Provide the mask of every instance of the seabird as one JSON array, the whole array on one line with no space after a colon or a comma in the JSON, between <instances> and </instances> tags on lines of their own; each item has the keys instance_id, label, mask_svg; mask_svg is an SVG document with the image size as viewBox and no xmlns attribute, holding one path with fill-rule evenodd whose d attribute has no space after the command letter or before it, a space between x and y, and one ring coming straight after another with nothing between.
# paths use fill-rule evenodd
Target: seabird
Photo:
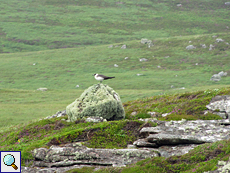
<instances>
[{"instance_id":1,"label":"seabird","mask_svg":"<svg viewBox=\"0 0 230 173\"><path fill-rule=\"evenodd\" d=\"M94 76L96 80L100 81L100 83L104 80L115 78L116 77L108 77L103 75L97 74L92 75Z\"/></svg>"}]
</instances>

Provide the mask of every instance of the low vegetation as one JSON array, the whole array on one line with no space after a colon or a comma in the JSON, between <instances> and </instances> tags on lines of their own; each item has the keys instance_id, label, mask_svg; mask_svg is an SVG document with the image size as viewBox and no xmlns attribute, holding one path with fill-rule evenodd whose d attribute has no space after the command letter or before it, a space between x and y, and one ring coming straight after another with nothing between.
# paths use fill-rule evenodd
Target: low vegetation
<instances>
[{"instance_id":1,"label":"low vegetation","mask_svg":"<svg viewBox=\"0 0 230 173\"><path fill-rule=\"evenodd\" d=\"M144 126L157 126L152 123L144 123L137 119L144 118L154 118L165 121L186 119L191 120L201 119L206 120L221 118L211 113L204 114L206 106L215 95L229 95L230 91L229 84L230 63L229 6L225 4L226 0L208 0L204 1L196 0L150 0L146 1L134 0L124 0L120 2L112 0L26 0L22 1L14 0L10 0L0 3L0 70L0 150L22 150L22 165L31 165L33 161L31 150L40 147L48 147L52 145L62 145L69 142L83 142L87 147L124 148L137 138L139 129ZM78 97L87 88L95 83L93 73L100 73L110 76L116 76L115 80L103 81L119 93L126 112L126 119L121 121L90 123L80 120L69 123L65 121L67 117L48 119L44 118L64 109ZM161 157L143 160L126 168L107 168L97 172L112 172L116 173L125 172L202 172L216 169L217 160L228 160L230 141L226 140L210 144L201 145L183 156L165 158ZM222 77L219 82L210 81L211 76L221 71L229 73L226 77ZM94 168L84 168L67 171L70 172L92 172ZM143 37L152 41L152 46L139 43ZM187 45L193 45L196 49L186 50ZM49 88L44 92L36 90L41 87ZM151 116L148 112L156 112L155 117ZM166 117L161 117L165 113L169 113ZM125 44L128 48L120 49ZM147 61L140 61L143 57Z\"/></svg>"},{"instance_id":2,"label":"low vegetation","mask_svg":"<svg viewBox=\"0 0 230 173\"><path fill-rule=\"evenodd\" d=\"M126 148L128 144L132 144L137 139L139 130L143 127L147 127L156 126L156 124L148 122L147 124L142 121L136 120L139 118L150 118L148 111L156 111L158 114L157 120L178 120L185 119L189 120L202 119L220 119L215 115L210 113L210 114L203 115L203 111L206 110L205 105L208 104L212 97L219 95L225 95L230 93L230 87L210 90L193 92L187 93L156 96L124 103L127 116L125 120L97 123L87 122L83 119L72 122L66 122L67 116L58 118L48 119L32 122L23 125L21 124L12 129L5 130L0 133L1 150L9 150L22 151L22 164L28 166L32 164L33 160L31 152L34 148L43 147L49 148L52 145L61 145L72 142L81 142L88 147L99 148ZM150 172L169 172L198 172L212 170L216 169L217 160L226 160L230 155L229 151L230 141L226 140L210 144L201 145L185 155L172 157L166 159L162 157L143 160L134 165L131 165L126 168L107 168L102 170L102 172L139 172L138 170ZM173 113L165 117L161 117L160 114L168 112ZM134 116L130 116L133 111L138 113ZM84 171L90 170L93 168L84 168ZM79 169L75 169L76 173Z\"/></svg>"}]
</instances>

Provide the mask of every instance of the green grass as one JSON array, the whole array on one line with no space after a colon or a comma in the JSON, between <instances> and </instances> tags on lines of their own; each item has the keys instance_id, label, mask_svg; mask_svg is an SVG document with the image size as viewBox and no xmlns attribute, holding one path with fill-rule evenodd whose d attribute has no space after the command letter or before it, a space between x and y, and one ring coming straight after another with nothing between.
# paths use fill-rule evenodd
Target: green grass
<instances>
[{"instance_id":1,"label":"green grass","mask_svg":"<svg viewBox=\"0 0 230 173\"><path fill-rule=\"evenodd\" d=\"M59 143L71 142L90 129L94 132L91 141L85 144L92 147L102 146L101 141L108 139L111 143L102 144L104 148L122 147L134 140L135 135L126 130L128 122L135 122L139 129L142 125L136 118L149 118L148 111L154 111L160 113L173 113L164 118L158 116L158 120L179 120L183 118L188 120L201 119L218 119L218 116L211 114L203 115L206 106L214 95L228 95L230 91L229 86L229 75L218 82L209 81L212 75L221 71L230 73L230 64L229 7L223 4L227 1L221 0L190 1L184 0L150 0L146 1L132 0L125 0L121 2L110 0L99 0L95 1L87 0L27 0L21 1L13 0L0 3L0 71L0 136L1 150L22 150L23 163L30 163L32 159L31 150L38 147L48 147L48 143ZM124 104L126 115L126 120L118 122L107 122L96 124L80 122L76 123L66 123L60 119L36 121L64 109L78 97L87 88L96 82L93 77L94 72L117 77L104 82L118 92ZM220 154L205 162L203 157L218 149L219 143L207 144L213 151L200 147L184 156L169 159L161 158L148 159L128 168L116 168L103 170L107 172L137 172L141 170L147 172L166 172L171 169L175 172L199 172L216 169L217 160L229 158L229 141L224 141ZM151 39L154 45L149 48L145 45L140 44L141 38ZM186 50L186 46L193 44L197 49ZM47 87L49 91L43 92L36 90L41 87ZM75 171L92 172L91 168ZM222 38L224 42L217 43L215 38ZM147 58L148 62L140 62L139 58ZM213 50L209 51L209 44L216 46ZM132 111L137 111L137 115L133 117L131 115ZM120 49L123 44L127 44L127 49ZM206 44L207 48L202 48L200 44ZM205 153L197 154L204 149ZM182 8L176 5L182 3ZM113 64L118 64L117 69ZM113 48L107 48L112 44ZM130 58L125 60L125 56Z\"/></svg>"},{"instance_id":2,"label":"green grass","mask_svg":"<svg viewBox=\"0 0 230 173\"><path fill-rule=\"evenodd\" d=\"M62 121L63 117L36 121L35 120L22 124L17 125L10 127L2 128L0 132L0 141L1 145L0 149L5 151L9 150L20 151L22 152L22 161L23 165L31 165L33 161L33 157L30 151L36 148L43 147L47 148L52 145L60 145L72 142L83 142L84 145L95 148L126 148L128 144L132 144L138 138L138 132L146 123L136 120L138 118L150 118L146 111L155 111L159 113L171 112L172 114L163 118L159 116L157 119L162 120L178 120L185 119L189 120L202 119L219 119L217 115L209 114L203 115L202 111L206 110L205 106L211 99L213 97L217 95L226 95L230 93L230 88L211 89L203 91L180 93L182 94L167 94L159 96L154 96L142 99L131 101L124 103L126 114L126 119L118 121L95 123L88 123L83 120L78 120L74 122L70 122ZM122 172L140 172L136 170L141 170L145 172L159 172L171 170L175 172L190 172L194 170L199 170L198 172L206 171L215 169L217 161L221 159L225 159L229 157L229 141L220 141L215 143L202 145L183 156L171 157L167 159L162 157L149 159L139 162L135 165L132 165L127 168L108 168L102 171L107 172L115 171ZM129 114L134 111L137 111L137 115L133 117ZM156 124L148 122L148 126L156 126ZM63 118L66 120L67 116ZM88 169L84 168L86 172Z\"/></svg>"},{"instance_id":3,"label":"green grass","mask_svg":"<svg viewBox=\"0 0 230 173\"><path fill-rule=\"evenodd\" d=\"M180 156L174 156L167 158L162 157L154 158L149 158L138 162L125 168L107 168L103 170L95 171L98 172L106 173L110 172L129 173L135 172L140 173L150 172L159 173L163 172L184 173L189 173L194 172L201 173L209 171L216 170L217 168L217 164L219 160L227 160L230 154L229 149L230 140L225 140L227 141L221 141L210 144L211 143L207 144L201 145L192 150L188 153L184 155Z\"/></svg>"},{"instance_id":4,"label":"green grass","mask_svg":"<svg viewBox=\"0 0 230 173\"><path fill-rule=\"evenodd\" d=\"M1 41L0 52L7 52L36 51L50 49L77 47L81 46L92 45L110 44L139 39L146 37L150 39L171 37L180 35L184 36L201 34L220 33L229 31L227 27L229 23L228 5L224 5L225 0L219 0L218 2L214 0L204 1L195 0L191 1L181 0L167 1L157 0L140 1L138 0L124 0L120 3L113 0L99 0L95 1L89 0L71 0L67 1L61 0L26 0L24 1L10 0L0 4L1 11L0 20L0 35ZM176 7L181 3L183 7Z\"/></svg>"},{"instance_id":5,"label":"green grass","mask_svg":"<svg viewBox=\"0 0 230 173\"><path fill-rule=\"evenodd\" d=\"M133 41L127 42L127 49L120 49L120 47L108 48L108 45L96 46L90 46L77 48L29 52L6 54L0 54L0 58L1 62L0 67L1 71L0 76L0 110L2 113L0 127L4 126L13 125L20 123L54 114L59 110L64 110L66 106L75 100L87 88L97 82L91 74L100 73L110 76L114 76L117 78L103 82L118 92L123 102L156 95L204 90L229 86L230 83L228 77L222 77L221 81L217 82L209 81L212 75L221 71L225 71L230 72L229 53L229 47L226 43L230 36L226 34L219 34L219 37L227 41L223 43L215 43L215 39L210 35L179 37L174 37L167 39L155 39L153 47L149 48L145 45L140 44L140 41ZM215 49L211 51L201 48L200 43L211 44L216 44ZM192 41L193 45L197 46L197 49L188 51L184 48ZM40 87L47 87L49 91L43 92L35 90ZM140 62L139 58L147 58L148 62ZM124 57L130 57L126 61ZM113 66L118 63L119 67ZM143 75L137 76L138 72ZM76 89L76 85L81 86ZM161 68L157 68L158 64ZM175 87L171 88L172 84ZM180 88L185 87L185 89Z\"/></svg>"},{"instance_id":6,"label":"green grass","mask_svg":"<svg viewBox=\"0 0 230 173\"><path fill-rule=\"evenodd\" d=\"M154 96L136 100L127 102L124 103L125 110L126 114L126 118L130 119L145 118L149 118L148 112L155 112L157 113L156 117L160 120L179 120L183 119L192 120L200 119L207 120L218 119L222 118L217 115L210 113L204 115L204 111L207 111L206 105L208 105L213 97L217 95L230 95L230 87L225 87L227 88L214 89L192 92L188 92L177 94L167 94L159 96ZM164 117L160 117L164 113L172 113ZM133 112L137 112L137 115L133 116L130 114Z\"/></svg>"},{"instance_id":7,"label":"green grass","mask_svg":"<svg viewBox=\"0 0 230 173\"><path fill-rule=\"evenodd\" d=\"M61 118L48 119L27 123L29 124L21 124L10 129L5 129L0 132L0 142L1 144L0 149L4 151L22 151L22 159L23 165L27 164L34 160L30 150L40 147L44 147L48 148L49 146L54 145L64 144L72 142L79 142L85 141L84 145L89 147L100 148L125 148L128 144L132 143L137 139L138 129L140 129L143 122L137 121L131 121L125 120L109 122L95 123L89 123L82 120L77 121L69 123L62 121L63 117ZM134 131L129 131L131 126ZM67 119L67 116L64 118ZM152 125L156 126L155 124Z\"/></svg>"}]
</instances>

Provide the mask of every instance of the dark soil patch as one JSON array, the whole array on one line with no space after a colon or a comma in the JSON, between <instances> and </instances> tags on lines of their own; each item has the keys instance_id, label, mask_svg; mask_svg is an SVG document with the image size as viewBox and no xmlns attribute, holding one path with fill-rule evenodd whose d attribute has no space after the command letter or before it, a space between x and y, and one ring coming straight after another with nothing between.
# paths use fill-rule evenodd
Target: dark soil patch
<instances>
[{"instance_id":1,"label":"dark soil patch","mask_svg":"<svg viewBox=\"0 0 230 173\"><path fill-rule=\"evenodd\" d=\"M76 120L75 123L75 124L84 123L85 123L85 120L83 119L78 119L80 120Z\"/></svg>"},{"instance_id":2,"label":"dark soil patch","mask_svg":"<svg viewBox=\"0 0 230 173\"><path fill-rule=\"evenodd\" d=\"M90 140L94 135L96 132L100 131L100 128L96 128L98 129L88 129L83 131L74 141L77 142L81 142Z\"/></svg>"},{"instance_id":3,"label":"dark soil patch","mask_svg":"<svg viewBox=\"0 0 230 173\"><path fill-rule=\"evenodd\" d=\"M60 122L62 121L57 121L54 126L54 130L59 130L65 127L66 126L62 123Z\"/></svg>"},{"instance_id":4,"label":"dark soil patch","mask_svg":"<svg viewBox=\"0 0 230 173\"><path fill-rule=\"evenodd\" d=\"M54 125L47 124L41 127L37 126L33 127L33 129L24 129L19 133L18 137L19 139L24 137L25 136L29 136L37 133L41 130L43 130L47 131L51 130L51 126L52 126Z\"/></svg>"},{"instance_id":5,"label":"dark soil patch","mask_svg":"<svg viewBox=\"0 0 230 173\"><path fill-rule=\"evenodd\" d=\"M220 149L216 149L212 151L208 151L204 153L207 153L205 154L205 158L201 158L200 160L198 155L197 158L195 162L200 163L198 162L206 161L210 160L216 157L220 154L224 152L225 151L223 151ZM185 163L189 164L194 163L195 158L194 160L193 158L193 161L192 161L188 159L187 160L181 159L181 156L177 156L173 157L169 157L167 160L168 163L173 164L179 164L183 162L184 163Z\"/></svg>"},{"instance_id":6,"label":"dark soil patch","mask_svg":"<svg viewBox=\"0 0 230 173\"><path fill-rule=\"evenodd\" d=\"M61 142L55 138L51 139L51 141L47 143L47 146L56 145L62 144L61 143Z\"/></svg>"},{"instance_id":7,"label":"dark soil patch","mask_svg":"<svg viewBox=\"0 0 230 173\"><path fill-rule=\"evenodd\" d=\"M121 129L127 132L127 135L131 136L135 136L136 138L135 140L138 138L140 129L142 124L138 122L134 121L130 121ZM131 144L134 142L132 141L127 141L127 144Z\"/></svg>"},{"instance_id":8,"label":"dark soil patch","mask_svg":"<svg viewBox=\"0 0 230 173\"><path fill-rule=\"evenodd\" d=\"M128 135L136 135L134 136L138 135L137 136L139 135L139 131L140 129L141 123L134 121L130 121L126 123L126 124L122 129L122 130L126 131Z\"/></svg>"},{"instance_id":9,"label":"dark soil patch","mask_svg":"<svg viewBox=\"0 0 230 173\"><path fill-rule=\"evenodd\" d=\"M178 96L178 99L186 99L190 100L198 98L197 97L197 95L192 94L192 96L189 92L188 94L185 94Z\"/></svg>"},{"instance_id":10,"label":"dark soil patch","mask_svg":"<svg viewBox=\"0 0 230 173\"><path fill-rule=\"evenodd\" d=\"M96 128L98 129L88 129L81 132L77 132L74 134L68 134L67 136L63 136L57 139L58 138L54 138L50 140L51 141L47 143L47 146L56 145L60 145L73 142L84 142L90 140L94 135L94 134L100 130L100 128Z\"/></svg>"}]
</instances>

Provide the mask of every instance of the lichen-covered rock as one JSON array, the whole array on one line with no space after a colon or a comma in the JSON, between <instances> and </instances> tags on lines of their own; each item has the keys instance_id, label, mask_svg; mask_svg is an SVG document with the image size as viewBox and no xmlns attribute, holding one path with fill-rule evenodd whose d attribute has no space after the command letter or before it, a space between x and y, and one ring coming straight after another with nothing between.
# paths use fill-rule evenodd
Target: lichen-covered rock
<instances>
[{"instance_id":1,"label":"lichen-covered rock","mask_svg":"<svg viewBox=\"0 0 230 173\"><path fill-rule=\"evenodd\" d=\"M215 112L212 112L219 115L220 115L222 114L220 113L225 114L221 117L226 118L226 117L230 118L230 95L226 95L222 96L216 95L218 96L213 97L209 104L205 106L210 110ZM218 110L218 112L215 111Z\"/></svg>"},{"instance_id":2,"label":"lichen-covered rock","mask_svg":"<svg viewBox=\"0 0 230 173\"><path fill-rule=\"evenodd\" d=\"M32 152L35 159L34 166L43 167L66 167L74 165L84 165L84 164L97 166L101 165L108 166L121 166L135 163L136 162L142 160L146 158L157 157L159 156L157 152L153 150L139 149L100 149L88 148L84 146L78 146L71 144L67 144L62 147L57 146L53 146L48 149L36 149ZM46 155L43 154L46 153Z\"/></svg>"},{"instance_id":3,"label":"lichen-covered rock","mask_svg":"<svg viewBox=\"0 0 230 173\"><path fill-rule=\"evenodd\" d=\"M111 88L107 85L101 84L95 84L84 91L79 98L74 101L74 102L67 106L66 111L68 118L69 121L74 121L80 118L86 117L95 116L101 117L107 120L119 120L125 118L125 112L122 103L118 94Z\"/></svg>"}]
</instances>

